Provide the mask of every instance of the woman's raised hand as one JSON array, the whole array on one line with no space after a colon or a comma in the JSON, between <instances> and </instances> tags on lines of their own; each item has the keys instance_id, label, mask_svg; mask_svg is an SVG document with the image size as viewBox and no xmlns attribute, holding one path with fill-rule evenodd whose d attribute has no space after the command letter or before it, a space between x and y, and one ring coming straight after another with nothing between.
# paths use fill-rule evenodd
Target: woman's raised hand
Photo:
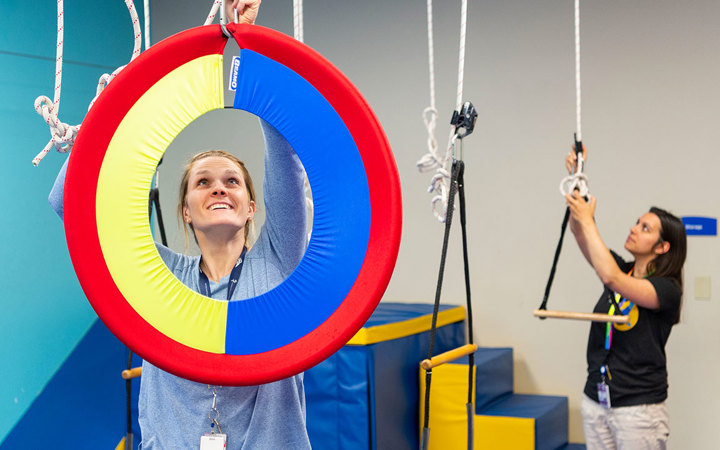
<instances>
[{"instance_id":1,"label":"woman's raised hand","mask_svg":"<svg viewBox=\"0 0 720 450\"><path fill-rule=\"evenodd\" d=\"M566 156L565 161L565 165L567 169L569 174L572 175L575 171L577 167L577 155L574 146L571 149L570 153ZM583 160L587 162L587 157L586 148L584 144L582 144L582 150Z\"/></svg>"},{"instance_id":2,"label":"woman's raised hand","mask_svg":"<svg viewBox=\"0 0 720 450\"><path fill-rule=\"evenodd\" d=\"M586 222L591 223L594 221L594 215L596 207L596 198L589 194L587 202L576 190L566 196L566 203L570 210L572 219L581 224Z\"/></svg>"},{"instance_id":3,"label":"woman's raised hand","mask_svg":"<svg viewBox=\"0 0 720 450\"><path fill-rule=\"evenodd\" d=\"M226 15L228 22L236 22L240 24L254 24L257 17L261 1L262 0L226 0L225 7ZM235 20L235 12L237 12L237 20Z\"/></svg>"}]
</instances>

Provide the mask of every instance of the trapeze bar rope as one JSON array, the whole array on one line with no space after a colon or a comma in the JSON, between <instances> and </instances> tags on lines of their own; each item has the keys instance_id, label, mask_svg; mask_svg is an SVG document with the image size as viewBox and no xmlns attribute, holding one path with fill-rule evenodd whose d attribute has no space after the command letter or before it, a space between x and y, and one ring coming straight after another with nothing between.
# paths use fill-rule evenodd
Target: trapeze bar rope
<instances>
[{"instance_id":1,"label":"trapeze bar rope","mask_svg":"<svg viewBox=\"0 0 720 450\"><path fill-rule=\"evenodd\" d=\"M428 57L430 85L430 106L423 111L423 119L428 132L428 153L421 158L416 164L419 170L424 173L435 168L436 172L427 191L436 194L431 200L433 215L442 223L446 221L449 189L448 185L450 178L449 168L455 128L451 127L447 145L444 152L439 151L435 135L435 129L438 112L436 108L435 97L434 53L433 34L432 0L427 0L428 20ZM459 47L457 92L456 101L456 111L460 111L462 104L462 99L464 83L464 71L466 40L467 14L467 0L461 0L460 40Z\"/></svg>"},{"instance_id":2,"label":"trapeze bar rope","mask_svg":"<svg viewBox=\"0 0 720 450\"><path fill-rule=\"evenodd\" d=\"M575 73L576 95L576 140L582 143L581 108L581 81L580 60L581 56L580 47L580 0L575 0Z\"/></svg>"}]
</instances>

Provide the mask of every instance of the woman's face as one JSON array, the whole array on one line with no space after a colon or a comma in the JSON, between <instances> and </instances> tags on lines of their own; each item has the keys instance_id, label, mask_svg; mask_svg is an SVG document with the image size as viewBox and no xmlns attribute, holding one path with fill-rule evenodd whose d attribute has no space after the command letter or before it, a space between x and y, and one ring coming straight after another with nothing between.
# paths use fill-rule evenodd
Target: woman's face
<instances>
[{"instance_id":1,"label":"woman's face","mask_svg":"<svg viewBox=\"0 0 720 450\"><path fill-rule=\"evenodd\" d=\"M183 219L192 225L196 233L210 234L214 232L223 233L240 231L253 216L255 211L255 203L250 200L241 169L235 163L228 159L220 156L213 156L201 159L194 164L189 174L186 204L183 208Z\"/></svg>"},{"instance_id":2,"label":"woman's face","mask_svg":"<svg viewBox=\"0 0 720 450\"><path fill-rule=\"evenodd\" d=\"M625 248L635 256L652 255L656 255L661 254L667 251L660 240L661 224L660 220L657 215L649 212L639 218L635 225L631 227L630 232L625 243Z\"/></svg>"}]
</instances>

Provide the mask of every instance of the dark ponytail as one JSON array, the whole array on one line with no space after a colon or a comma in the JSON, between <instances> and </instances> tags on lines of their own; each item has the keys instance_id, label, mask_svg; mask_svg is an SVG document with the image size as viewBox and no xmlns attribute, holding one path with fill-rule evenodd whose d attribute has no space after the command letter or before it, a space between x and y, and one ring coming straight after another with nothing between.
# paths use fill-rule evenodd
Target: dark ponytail
<instances>
[{"instance_id":1,"label":"dark ponytail","mask_svg":"<svg viewBox=\"0 0 720 450\"><path fill-rule=\"evenodd\" d=\"M680 219L672 214L660 208L655 207L651 207L649 212L656 215L660 220L661 225L660 236L660 242L668 242L670 246L668 252L657 256L648 264L647 271L655 277L664 277L672 279L679 288L683 290L682 270L686 258L687 250L687 240L684 225Z\"/></svg>"}]
</instances>

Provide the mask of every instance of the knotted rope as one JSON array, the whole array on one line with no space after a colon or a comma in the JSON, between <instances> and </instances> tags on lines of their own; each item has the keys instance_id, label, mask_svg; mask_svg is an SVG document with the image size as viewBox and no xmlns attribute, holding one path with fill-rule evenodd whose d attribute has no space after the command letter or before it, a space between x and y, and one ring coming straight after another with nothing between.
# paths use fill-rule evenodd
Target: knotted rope
<instances>
[{"instance_id":1,"label":"knotted rope","mask_svg":"<svg viewBox=\"0 0 720 450\"><path fill-rule=\"evenodd\" d=\"M432 0L427 0L428 34L428 55L430 86L430 104L423 112L423 118L428 134L427 144L429 152L419 160L416 165L421 172L425 172L435 169L435 173L428 188L428 192L437 194L431 199L432 212L436 219L442 223L446 221L450 176L449 170L454 142L455 128L451 127L448 143L443 152L439 150L435 134L438 112L436 108L435 94L434 52L433 33ZM460 111L462 105L467 15L467 0L461 0L461 17L456 106L456 110Z\"/></svg>"},{"instance_id":2,"label":"knotted rope","mask_svg":"<svg viewBox=\"0 0 720 450\"><path fill-rule=\"evenodd\" d=\"M59 120L59 111L61 94L64 32L64 15L63 0L58 0L57 32L56 67L55 79L54 102L45 96L38 96L33 105L37 113L41 115L50 128L51 138L41 152L32 159L33 166L37 166L53 147L59 152L64 153L71 150L81 125L69 125ZM134 46L131 61L137 57L141 50L141 34L138 15L132 0L125 0L132 20L134 33ZM90 103L88 109L90 109L101 92L107 85L125 66L121 66L111 74L103 74L100 78L96 91L96 95Z\"/></svg>"}]
</instances>

